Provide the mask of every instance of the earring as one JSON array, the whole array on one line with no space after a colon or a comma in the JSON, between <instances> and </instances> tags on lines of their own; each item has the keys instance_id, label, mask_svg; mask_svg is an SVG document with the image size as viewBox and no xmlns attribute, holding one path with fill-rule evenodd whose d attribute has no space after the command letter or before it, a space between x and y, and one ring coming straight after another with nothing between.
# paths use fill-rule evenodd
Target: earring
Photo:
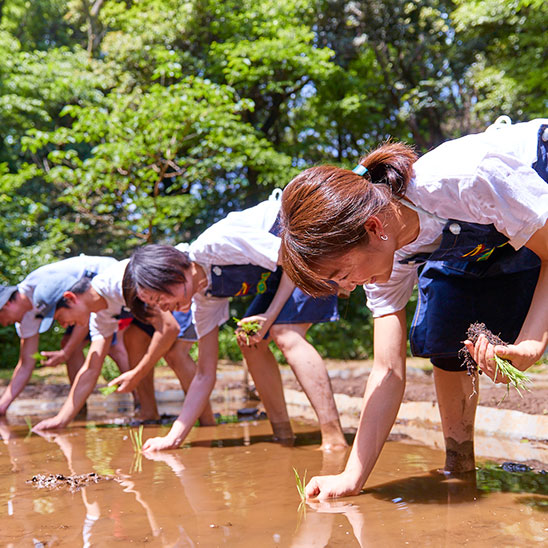
<instances>
[{"instance_id":1,"label":"earring","mask_svg":"<svg viewBox=\"0 0 548 548\"><path fill-rule=\"evenodd\" d=\"M386 241L388 240L388 236L386 234L382 234L380 237L381 240Z\"/></svg>"}]
</instances>

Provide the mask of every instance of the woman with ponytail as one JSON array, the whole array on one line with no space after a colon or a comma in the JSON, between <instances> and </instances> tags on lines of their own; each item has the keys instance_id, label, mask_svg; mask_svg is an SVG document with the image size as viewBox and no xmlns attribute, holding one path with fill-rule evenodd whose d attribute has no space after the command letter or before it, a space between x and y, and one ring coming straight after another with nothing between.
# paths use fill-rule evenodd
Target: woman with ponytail
<instances>
[{"instance_id":1,"label":"woman with ponytail","mask_svg":"<svg viewBox=\"0 0 548 548\"><path fill-rule=\"evenodd\" d=\"M474 470L473 434L478 384L461 364L458 354L470 323L481 322L511 345L492 345L483 334L474 344L465 340L465 345L481 369L496 382L509 383L508 379L495 371L494 354L510 360L523 371L540 359L548 343L548 119L514 125L497 123L484 132L449 141L418 159L411 148L401 143L387 143L363 158L353 171L329 166L309 168L290 182L283 192L281 215L281 254L283 271L304 291L315 296L326 295L340 288L350 291L363 283L374 320L374 364L366 387L360 423L346 469L339 475L312 478L307 487L307 496L322 499L359 493L368 477L395 420L404 393L407 330L405 307L418 280L419 300L410 334L411 349L415 355L429 357L434 366L434 377L446 448L445 473L462 473Z\"/></svg>"}]
</instances>

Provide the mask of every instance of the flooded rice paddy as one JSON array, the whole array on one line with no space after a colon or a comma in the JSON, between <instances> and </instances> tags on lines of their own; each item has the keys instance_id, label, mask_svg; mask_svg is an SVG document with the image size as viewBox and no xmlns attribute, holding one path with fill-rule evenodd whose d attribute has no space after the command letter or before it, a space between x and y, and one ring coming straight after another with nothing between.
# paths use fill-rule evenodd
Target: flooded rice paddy
<instances>
[{"instance_id":1,"label":"flooded rice paddy","mask_svg":"<svg viewBox=\"0 0 548 548\"><path fill-rule=\"evenodd\" d=\"M362 495L330 502L301 504L293 469L307 476L341 471L346 455L319 452L319 433L314 426L294 421L297 443L289 448L272 441L270 425L265 419L194 428L185 445L177 450L143 455L134 450L127 427L114 427L103 422L75 422L69 429L40 436L30 433L23 417L12 417L0 423L0 496L1 546L135 546L184 547L188 546L291 547L356 546L360 547L425 546L516 546L545 545L548 540L548 476L532 472L509 472L495 465L482 464L477 473L462 479L446 478L435 471L444 463L442 452L413 443L388 441ZM50 487L37 487L32 476L53 474L61 478ZM166 434L169 426L146 425L143 438ZM75 487L64 479L81 476ZM81 478L96 478L87 483Z\"/></svg>"}]
</instances>

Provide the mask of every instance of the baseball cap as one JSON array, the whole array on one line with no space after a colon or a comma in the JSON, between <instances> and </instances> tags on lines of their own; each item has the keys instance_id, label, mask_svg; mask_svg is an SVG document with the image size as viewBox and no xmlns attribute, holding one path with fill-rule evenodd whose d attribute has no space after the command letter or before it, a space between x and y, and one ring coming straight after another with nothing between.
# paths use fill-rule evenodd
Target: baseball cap
<instances>
[{"instance_id":1,"label":"baseball cap","mask_svg":"<svg viewBox=\"0 0 548 548\"><path fill-rule=\"evenodd\" d=\"M13 293L17 290L17 286L0 286L0 308L1 310L8 301Z\"/></svg>"},{"instance_id":2,"label":"baseball cap","mask_svg":"<svg viewBox=\"0 0 548 548\"><path fill-rule=\"evenodd\" d=\"M36 286L33 296L33 304L43 318L39 329L39 333L45 333L52 325L57 305L63 296L64 292L70 290L79 279L77 276L71 275L64 273L56 273L46 277Z\"/></svg>"}]
</instances>

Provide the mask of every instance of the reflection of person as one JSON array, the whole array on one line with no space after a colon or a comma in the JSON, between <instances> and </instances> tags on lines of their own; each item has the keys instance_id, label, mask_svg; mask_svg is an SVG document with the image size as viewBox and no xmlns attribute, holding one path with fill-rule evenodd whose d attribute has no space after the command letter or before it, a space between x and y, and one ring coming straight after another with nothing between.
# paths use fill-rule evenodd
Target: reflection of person
<instances>
[{"instance_id":1,"label":"reflection of person","mask_svg":"<svg viewBox=\"0 0 548 548\"><path fill-rule=\"evenodd\" d=\"M90 280L82 279L75 283L69 279L63 279L64 287L59 284L41 298L53 311L55 319L62 325L90 325L91 343L84 365L78 373L67 399L56 416L42 421L35 426L35 430L64 427L73 419L83 405L93 389L101 372L102 365L111 341L118 328L118 319L125 306L122 288L122 281L128 260L116 263L110 268ZM126 328L124 338L128 350L130 366L142 364L150 367L150 375L136 389L143 419L157 419L158 415L154 394L153 375L153 365L172 347L178 336L181 327L171 313L159 311L150 320L155 332L151 336L145 335L140 327L132 324ZM186 377L179 360L168 362L180 378Z\"/></svg>"},{"instance_id":2,"label":"reflection of person","mask_svg":"<svg viewBox=\"0 0 548 548\"><path fill-rule=\"evenodd\" d=\"M514 344L495 347L481 336L476 345L466 342L480 368L494 379L494 353L512 360L515 366L524 371L540 358L548 343L548 192L546 166L548 143L548 120L537 121L498 128L445 143L418 160L410 148L400 143L387 143L363 158L354 172L329 166L310 168L295 178L283 191L281 216L282 264L289 276L306 291L318 296L331 292L333 282L348 290L363 283L374 318L374 365L367 384L358 432L345 471L340 475L311 479L306 493L323 498L358 493L372 469L398 412L405 385L406 327L405 307L416 281L418 265L429 259L420 279L420 299L411 335L411 345L418 355L431 357L446 446L446 471L463 472L474 468L473 427L477 399L471 379L461 368L456 356L469 323L486 319L491 330ZM495 382L509 382L498 374Z\"/></svg>"},{"instance_id":3,"label":"reflection of person","mask_svg":"<svg viewBox=\"0 0 548 548\"><path fill-rule=\"evenodd\" d=\"M83 277L91 278L116 263L114 258L81 255L43 266L35 270L16 286L0 286L0 325L14 324L20 339L20 355L9 384L0 399L0 415L5 414L9 406L25 387L31 375L36 362L34 355L38 352L39 336L52 326L53 316L42 317L40 304L35 297L36 289L43 290L60 277L64 276L76 280ZM41 352L46 359L44 366L53 366L66 362L68 378L72 384L78 371L84 362L83 350L88 332L87 326L68 327L61 343L61 350ZM109 348L109 353L119 366L124 367L127 357L123 343L118 343Z\"/></svg>"},{"instance_id":4,"label":"reflection of person","mask_svg":"<svg viewBox=\"0 0 548 548\"><path fill-rule=\"evenodd\" d=\"M187 310L191 307L198 337L199 352L198 371L187 394L180 415L166 437L146 440L144 450L158 450L178 447L188 434L214 387L216 376L219 326L228 320L228 300L230 296L256 295L244 319L239 322L242 332L244 323L257 321L260 329L254 334L246 336L240 332L239 341L248 367L265 407L275 435L280 439L292 439L293 435L285 403L280 373L274 356L268 347L269 335L285 356L316 411L322 435L323 449L336 449L346 447L326 368L318 352L306 341L305 334L312 323L337 319L337 298L313 299L299 291L278 268L278 253L280 242L275 225L280 203L274 194L269 200L247 210L232 213L205 231L188 249L165 246L145 246L135 251L130 261L124 280L125 288L133 287L134 296L127 301L136 317L146 316L147 310L159 307L165 310ZM111 382L120 383L123 390L130 390L147 369L138 367Z\"/></svg>"}]
</instances>

